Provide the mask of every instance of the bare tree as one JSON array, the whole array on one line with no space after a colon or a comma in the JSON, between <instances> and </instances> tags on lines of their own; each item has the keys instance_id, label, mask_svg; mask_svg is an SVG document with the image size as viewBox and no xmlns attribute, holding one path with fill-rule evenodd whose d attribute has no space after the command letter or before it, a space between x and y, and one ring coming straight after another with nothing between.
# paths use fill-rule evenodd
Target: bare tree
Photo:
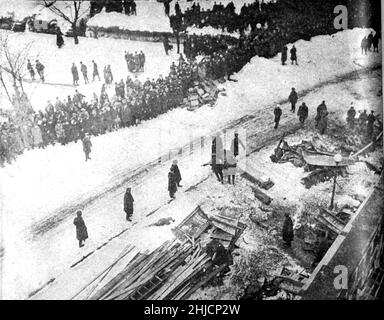
<instances>
[{"instance_id":1,"label":"bare tree","mask_svg":"<svg viewBox=\"0 0 384 320\"><path fill-rule=\"evenodd\" d=\"M60 18L64 19L66 21L71 24L75 44L79 43L77 25L79 20L88 12L88 8L86 7L87 1L78 1L74 0L70 1L46 0L42 0L42 5L53 13Z\"/></svg>"},{"instance_id":2,"label":"bare tree","mask_svg":"<svg viewBox=\"0 0 384 320\"><path fill-rule=\"evenodd\" d=\"M1 34L0 37L0 82L11 104L20 103L22 99L25 99L26 95L23 86L23 79L26 74L26 64L32 43L29 43L22 47L19 46L15 47L11 47L8 37Z\"/></svg>"}]
</instances>

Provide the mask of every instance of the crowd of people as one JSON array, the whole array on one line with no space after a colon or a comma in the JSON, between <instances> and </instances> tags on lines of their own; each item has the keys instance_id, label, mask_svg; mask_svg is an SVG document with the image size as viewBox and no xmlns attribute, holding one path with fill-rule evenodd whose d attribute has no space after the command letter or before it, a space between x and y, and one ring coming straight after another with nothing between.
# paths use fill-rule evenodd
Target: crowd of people
<instances>
[{"instance_id":1,"label":"crowd of people","mask_svg":"<svg viewBox=\"0 0 384 320\"><path fill-rule=\"evenodd\" d=\"M0 163L11 162L18 155L22 154L24 150L34 148L43 148L51 144L60 143L64 145L73 141L83 140L86 134L95 136L121 128L137 124L142 121L151 119L180 105L193 83L199 76L197 63L187 63L184 59L180 59L179 64L172 63L168 76L150 80L149 78L143 83L128 76L125 83L123 79L115 85L115 94L110 98L106 89L110 81L103 84L99 95L94 93L91 101L86 101L85 96L76 89L74 95L62 100L57 97L55 102L49 101L45 109L35 112L29 108L28 118L17 124L10 122L5 122L1 125L0 138Z\"/></svg>"},{"instance_id":2,"label":"crowd of people","mask_svg":"<svg viewBox=\"0 0 384 320\"><path fill-rule=\"evenodd\" d=\"M138 72L142 72L144 71L145 59L145 54L141 51L138 53L136 52L133 54L129 52L125 51L124 59L126 60L128 71L133 73Z\"/></svg>"}]
</instances>

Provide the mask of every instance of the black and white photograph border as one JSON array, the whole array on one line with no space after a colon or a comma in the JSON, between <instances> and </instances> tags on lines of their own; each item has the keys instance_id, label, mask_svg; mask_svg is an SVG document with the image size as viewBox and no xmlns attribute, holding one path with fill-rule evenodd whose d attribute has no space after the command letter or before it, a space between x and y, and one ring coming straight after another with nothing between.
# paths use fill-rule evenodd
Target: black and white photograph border
<instances>
[{"instance_id":1,"label":"black and white photograph border","mask_svg":"<svg viewBox=\"0 0 384 320\"><path fill-rule=\"evenodd\" d=\"M381 3L375 0L69 0L0 0L0 300L186 300L190 301L319 300L384 300L383 133ZM199 316L229 312L238 312L236 305L216 305L215 310L205 308ZM147 311L150 316L162 310L154 304Z\"/></svg>"}]
</instances>

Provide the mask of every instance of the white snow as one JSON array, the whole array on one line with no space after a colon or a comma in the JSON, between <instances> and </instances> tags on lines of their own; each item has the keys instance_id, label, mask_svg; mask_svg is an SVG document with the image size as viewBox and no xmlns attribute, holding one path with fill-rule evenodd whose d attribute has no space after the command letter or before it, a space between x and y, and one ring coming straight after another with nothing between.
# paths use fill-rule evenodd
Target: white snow
<instances>
[{"instance_id":1,"label":"white snow","mask_svg":"<svg viewBox=\"0 0 384 320\"><path fill-rule=\"evenodd\" d=\"M228 96L221 96L214 108L203 107L194 112L176 109L137 127L133 127L93 138L92 161L84 162L81 145L73 143L66 146L55 145L42 150L27 151L12 164L0 169L0 186L2 205L2 222L5 252L3 260L3 297L7 299L16 297L23 298L50 278L60 273L83 254L99 245L124 228L122 205L123 190L99 198L84 209L84 216L91 234L85 250L78 251L71 217L65 219L57 226L45 234L31 240L31 225L53 216L58 209L78 203L119 183L129 171L155 159L169 150L183 145L200 136L208 135L232 120L251 113L258 114L267 128L272 126L272 116L264 112L266 106L287 98L292 86L299 92L312 87L319 83L362 68L381 64L381 54L361 55L359 46L361 38L368 30L355 29L340 32L332 36L319 36L310 41L299 41L295 44L298 50L299 66L280 66L280 56L269 60L256 57L233 77L239 81L224 84ZM155 246L171 236L169 226L151 233L145 226L172 211L180 219L198 204L198 199L190 199L183 194L169 206L147 219L145 215L166 202L168 197L166 189L168 162L140 181L133 191L137 206L134 220L141 219L136 226L129 226L129 240L141 248ZM347 108L351 100L358 104L356 96L343 83L330 89L313 92L306 101L312 114L319 103L325 99L330 109ZM199 156L183 155L180 165L184 174L183 185L192 185L208 174L209 168L200 166L210 153L205 151ZM119 41L115 48L121 52L125 50ZM372 92L362 90L365 101ZM380 102L375 101L375 110L381 110ZM362 88L372 87L362 79ZM43 103L47 98L44 91L40 93ZM280 192L290 191L288 186ZM283 111L288 110L288 106L283 106Z\"/></svg>"},{"instance_id":2,"label":"white snow","mask_svg":"<svg viewBox=\"0 0 384 320\"><path fill-rule=\"evenodd\" d=\"M240 37L240 33L239 32L235 32L231 33L226 31L227 30L223 31L209 26L201 28L198 28L194 26L192 27L188 27L186 31L188 34L193 35L191 34L200 35L219 36L221 35L226 36L230 36L235 38L239 38Z\"/></svg>"},{"instance_id":3,"label":"white snow","mask_svg":"<svg viewBox=\"0 0 384 320\"><path fill-rule=\"evenodd\" d=\"M27 45L31 44L29 57L32 63L38 58L45 66L46 86L38 82L24 84L27 93L35 110L45 109L48 100L55 101L56 97L63 99L69 95L73 96L75 89L72 85L71 65L74 61L78 67L80 78L80 86L76 88L90 101L94 92L99 96L103 80L103 69L105 65L110 64L115 81L126 80L128 73L126 62L124 58L124 51L137 52L143 51L146 56L145 71L138 74L138 80L145 81L148 77L157 79L160 74L167 75L172 61L176 61L178 56L175 50L170 52L169 56L165 55L162 43L133 41L102 38L96 39L80 37L79 44L75 46L73 38L64 38L65 46L60 49L56 46L56 39L54 35L34 33L17 33L4 30L0 30L1 36L8 36L12 51L16 52ZM92 81L92 59L97 63L100 76L102 81L85 85L80 72L80 60L88 66L88 78ZM0 101L2 108L10 108L10 103L2 89L0 95ZM25 65L25 79L31 79ZM114 87L109 90L114 93ZM133 74L129 75L134 78Z\"/></svg>"}]
</instances>

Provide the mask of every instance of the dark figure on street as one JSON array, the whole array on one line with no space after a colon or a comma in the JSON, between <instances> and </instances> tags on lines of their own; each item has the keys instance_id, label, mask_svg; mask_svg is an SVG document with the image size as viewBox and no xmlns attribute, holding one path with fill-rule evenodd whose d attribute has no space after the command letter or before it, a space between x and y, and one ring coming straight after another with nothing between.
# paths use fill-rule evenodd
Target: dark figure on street
<instances>
[{"instance_id":1,"label":"dark figure on street","mask_svg":"<svg viewBox=\"0 0 384 320\"><path fill-rule=\"evenodd\" d=\"M100 82L100 75L99 77L98 67L95 61L93 60L92 59L93 69L93 82L94 80L95 82L96 76Z\"/></svg>"},{"instance_id":2,"label":"dark figure on street","mask_svg":"<svg viewBox=\"0 0 384 320\"><path fill-rule=\"evenodd\" d=\"M221 135L217 135L213 137L212 144L211 162L212 170L217 178L219 182L224 183L223 178L224 178L223 174L224 158L224 149L223 142L220 136Z\"/></svg>"},{"instance_id":3,"label":"dark figure on street","mask_svg":"<svg viewBox=\"0 0 384 320\"><path fill-rule=\"evenodd\" d=\"M282 65L285 65L287 60L288 48L285 46L284 46L281 53L281 59Z\"/></svg>"},{"instance_id":4,"label":"dark figure on street","mask_svg":"<svg viewBox=\"0 0 384 320\"><path fill-rule=\"evenodd\" d=\"M376 32L375 37L374 35L372 42L373 40L373 44L374 52L379 52L379 41L380 37L379 32Z\"/></svg>"},{"instance_id":5,"label":"dark figure on street","mask_svg":"<svg viewBox=\"0 0 384 320\"><path fill-rule=\"evenodd\" d=\"M79 242L79 247L83 247L84 245L85 240L89 237L88 236L87 228L84 221L82 217L82 213L79 209L76 214L77 214L73 222L76 228L76 235L77 239Z\"/></svg>"},{"instance_id":6,"label":"dark figure on street","mask_svg":"<svg viewBox=\"0 0 384 320\"><path fill-rule=\"evenodd\" d=\"M325 134L326 128L327 130L328 118L328 114L330 114L326 111L323 111L321 114L320 119L318 124L318 128L319 130L321 135Z\"/></svg>"},{"instance_id":7,"label":"dark figure on street","mask_svg":"<svg viewBox=\"0 0 384 320\"><path fill-rule=\"evenodd\" d=\"M136 6L136 5L135 1L132 1L131 8L131 14L133 15L137 15Z\"/></svg>"},{"instance_id":8,"label":"dark figure on street","mask_svg":"<svg viewBox=\"0 0 384 320\"><path fill-rule=\"evenodd\" d=\"M45 66L38 60L36 60L36 64L35 66L36 70L39 75L40 78L42 82L45 82L44 72Z\"/></svg>"},{"instance_id":9,"label":"dark figure on street","mask_svg":"<svg viewBox=\"0 0 384 320\"><path fill-rule=\"evenodd\" d=\"M295 90L295 88L292 88L292 90L290 94L288 99L291 104L291 112L295 113L295 110L298 99L298 96Z\"/></svg>"},{"instance_id":10,"label":"dark figure on street","mask_svg":"<svg viewBox=\"0 0 384 320\"><path fill-rule=\"evenodd\" d=\"M64 44L63 34L62 33L60 29L59 28L56 34L56 45L59 47L57 48L61 48Z\"/></svg>"},{"instance_id":11,"label":"dark figure on street","mask_svg":"<svg viewBox=\"0 0 384 320\"><path fill-rule=\"evenodd\" d=\"M239 142L240 144L244 150L246 149L245 145L243 143L239 138L237 131L234 135L234 139L232 140L231 147L231 151L236 158L239 154Z\"/></svg>"},{"instance_id":12,"label":"dark figure on street","mask_svg":"<svg viewBox=\"0 0 384 320\"><path fill-rule=\"evenodd\" d=\"M370 138L372 138L374 131L374 124L376 120L376 118L374 114L374 111L370 111L372 112L368 115L367 122L367 136Z\"/></svg>"},{"instance_id":13,"label":"dark figure on street","mask_svg":"<svg viewBox=\"0 0 384 320\"><path fill-rule=\"evenodd\" d=\"M177 186L178 187L182 187L182 185L180 185L180 183L182 179L179 169L177 160L174 160L171 167L171 171L173 171L175 175L175 179Z\"/></svg>"},{"instance_id":14,"label":"dark figure on street","mask_svg":"<svg viewBox=\"0 0 384 320\"><path fill-rule=\"evenodd\" d=\"M298 65L297 58L297 50L295 46L293 44L293 46L290 51L291 57L291 62L293 66L294 62L297 66Z\"/></svg>"},{"instance_id":15,"label":"dark figure on street","mask_svg":"<svg viewBox=\"0 0 384 320\"><path fill-rule=\"evenodd\" d=\"M127 189L124 196L124 211L126 214L126 219L127 221L131 221L131 218L133 214L133 204L134 200L132 195L131 192L131 188L127 188Z\"/></svg>"},{"instance_id":16,"label":"dark figure on street","mask_svg":"<svg viewBox=\"0 0 384 320\"><path fill-rule=\"evenodd\" d=\"M327 107L326 106L325 101L321 101L323 102L317 107L317 114L315 118L316 123L316 127L318 127L321 117L322 113L326 111L327 111Z\"/></svg>"},{"instance_id":17,"label":"dark figure on street","mask_svg":"<svg viewBox=\"0 0 384 320\"><path fill-rule=\"evenodd\" d=\"M82 140L84 155L85 153L85 161L87 161L91 159L89 156L89 155L91 152L92 143L91 142L90 137L87 133Z\"/></svg>"},{"instance_id":18,"label":"dark figure on street","mask_svg":"<svg viewBox=\"0 0 384 320\"><path fill-rule=\"evenodd\" d=\"M353 128L355 123L356 111L353 106L348 110L347 115L347 122L351 128Z\"/></svg>"},{"instance_id":19,"label":"dark figure on street","mask_svg":"<svg viewBox=\"0 0 384 320\"><path fill-rule=\"evenodd\" d=\"M175 194L177 190L177 185L176 178L174 170L171 168L168 174L168 187L169 195L172 199L175 198Z\"/></svg>"},{"instance_id":20,"label":"dark figure on street","mask_svg":"<svg viewBox=\"0 0 384 320\"><path fill-rule=\"evenodd\" d=\"M168 51L172 49L172 45L170 45L169 40L167 36L165 36L163 40L163 44L166 55L168 55Z\"/></svg>"},{"instance_id":21,"label":"dark figure on street","mask_svg":"<svg viewBox=\"0 0 384 320\"><path fill-rule=\"evenodd\" d=\"M278 129L279 124L282 113L282 111L279 105L277 105L274 110L274 120L275 124L274 129Z\"/></svg>"},{"instance_id":22,"label":"dark figure on street","mask_svg":"<svg viewBox=\"0 0 384 320\"><path fill-rule=\"evenodd\" d=\"M359 116L359 124L360 126L365 128L368 118L367 112L365 109Z\"/></svg>"},{"instance_id":23,"label":"dark figure on street","mask_svg":"<svg viewBox=\"0 0 384 320\"><path fill-rule=\"evenodd\" d=\"M282 230L282 236L284 243L287 247L291 247L291 242L293 241L294 237L293 226L293 222L288 212L285 215L285 219Z\"/></svg>"},{"instance_id":24,"label":"dark figure on street","mask_svg":"<svg viewBox=\"0 0 384 320\"><path fill-rule=\"evenodd\" d=\"M373 34L372 32L368 35L367 40L367 47L368 51L371 51L372 46L373 42Z\"/></svg>"},{"instance_id":25,"label":"dark figure on street","mask_svg":"<svg viewBox=\"0 0 384 320\"><path fill-rule=\"evenodd\" d=\"M90 83L89 82L87 75L87 66L81 62L80 63L80 67L81 65L80 69L83 75L83 76L85 83L86 84Z\"/></svg>"},{"instance_id":26,"label":"dark figure on street","mask_svg":"<svg viewBox=\"0 0 384 320\"><path fill-rule=\"evenodd\" d=\"M74 86L78 85L79 77L77 66L73 62L71 69L71 71L73 79L73 84Z\"/></svg>"},{"instance_id":27,"label":"dark figure on street","mask_svg":"<svg viewBox=\"0 0 384 320\"><path fill-rule=\"evenodd\" d=\"M301 106L299 108L297 115L299 116L299 120L303 128L305 120L308 118L309 110L307 105L303 102Z\"/></svg>"},{"instance_id":28,"label":"dark figure on street","mask_svg":"<svg viewBox=\"0 0 384 320\"><path fill-rule=\"evenodd\" d=\"M32 80L35 80L35 72L31 63L29 59L27 61L27 68L31 77Z\"/></svg>"}]
</instances>

